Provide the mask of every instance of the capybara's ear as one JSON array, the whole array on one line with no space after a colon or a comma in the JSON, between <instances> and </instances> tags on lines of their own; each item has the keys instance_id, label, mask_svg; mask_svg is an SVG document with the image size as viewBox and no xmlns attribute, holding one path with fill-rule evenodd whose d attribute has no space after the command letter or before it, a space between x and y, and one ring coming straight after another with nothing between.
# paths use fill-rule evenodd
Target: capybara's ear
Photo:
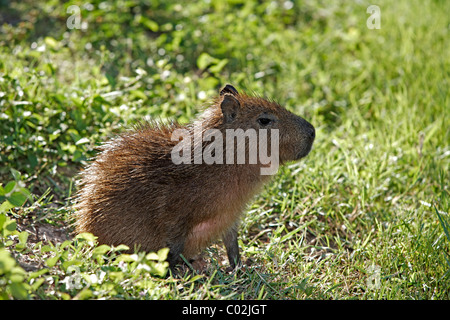
<instances>
[{"instance_id":1,"label":"capybara's ear","mask_svg":"<svg viewBox=\"0 0 450 320\"><path fill-rule=\"evenodd\" d=\"M238 92L232 85L228 84L220 91L220 96L222 96L226 93L229 93L236 96L237 94L238 96Z\"/></svg>"},{"instance_id":2,"label":"capybara's ear","mask_svg":"<svg viewBox=\"0 0 450 320\"><path fill-rule=\"evenodd\" d=\"M238 100L231 94L228 93L224 94L223 99L221 103L221 107L224 118L225 123L231 123L236 117L239 111L240 104Z\"/></svg>"}]
</instances>

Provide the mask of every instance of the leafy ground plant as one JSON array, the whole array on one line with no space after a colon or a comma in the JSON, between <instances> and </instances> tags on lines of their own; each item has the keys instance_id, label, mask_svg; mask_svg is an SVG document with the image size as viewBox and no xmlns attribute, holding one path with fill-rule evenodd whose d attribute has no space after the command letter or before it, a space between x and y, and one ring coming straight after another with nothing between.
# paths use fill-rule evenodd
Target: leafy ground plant
<instances>
[{"instance_id":1,"label":"leafy ground plant","mask_svg":"<svg viewBox=\"0 0 450 320\"><path fill-rule=\"evenodd\" d=\"M381 17L379 29L368 28L368 1L197 1L193 2L124 0L114 1L0 1L0 298L5 299L450 299L449 174L450 161L449 98L449 1L378 1ZM167 272L166 250L154 253L126 252L124 247L99 246L91 234L73 235L72 199L76 191L77 173L86 165L100 143L146 117L183 122L193 119L225 83L272 98L314 124L317 135L313 150L304 161L284 166L243 215L239 241L246 266L236 273L229 272L221 244L209 248L205 255L209 267L201 275L188 270L175 278Z\"/></svg>"}]
</instances>

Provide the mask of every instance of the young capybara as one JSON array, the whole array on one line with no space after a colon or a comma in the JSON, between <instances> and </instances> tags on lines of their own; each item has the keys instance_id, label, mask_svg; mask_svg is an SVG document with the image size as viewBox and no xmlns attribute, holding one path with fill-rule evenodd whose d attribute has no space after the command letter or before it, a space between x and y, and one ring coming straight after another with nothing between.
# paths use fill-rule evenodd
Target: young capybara
<instances>
[{"instance_id":1,"label":"young capybara","mask_svg":"<svg viewBox=\"0 0 450 320\"><path fill-rule=\"evenodd\" d=\"M239 93L232 85L225 85L219 95L195 122L183 126L176 123L166 125L146 122L138 125L132 130L110 140L100 147L100 153L82 173L75 207L76 233L89 232L97 236L99 242L111 245L125 244L130 247L149 252L166 247L170 248L168 260L172 269L180 260L180 253L188 260L199 253L214 241L221 238L225 246L230 264L233 268L241 263L237 238L239 220L247 204L276 171L277 165L304 157L310 152L315 136L315 129L310 123L288 111L274 101Z\"/></svg>"}]
</instances>

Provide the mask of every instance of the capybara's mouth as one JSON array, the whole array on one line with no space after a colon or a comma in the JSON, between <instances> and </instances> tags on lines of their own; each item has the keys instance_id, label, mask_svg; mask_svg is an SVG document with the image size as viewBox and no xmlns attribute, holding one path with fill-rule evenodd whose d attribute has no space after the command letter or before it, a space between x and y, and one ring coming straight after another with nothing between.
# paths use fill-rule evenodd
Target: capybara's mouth
<instances>
[{"instance_id":1,"label":"capybara's mouth","mask_svg":"<svg viewBox=\"0 0 450 320\"><path fill-rule=\"evenodd\" d=\"M307 146L308 147L302 148L302 150L301 151L297 153L295 160L300 160L302 158L306 157L308 155L312 148L312 143Z\"/></svg>"}]
</instances>

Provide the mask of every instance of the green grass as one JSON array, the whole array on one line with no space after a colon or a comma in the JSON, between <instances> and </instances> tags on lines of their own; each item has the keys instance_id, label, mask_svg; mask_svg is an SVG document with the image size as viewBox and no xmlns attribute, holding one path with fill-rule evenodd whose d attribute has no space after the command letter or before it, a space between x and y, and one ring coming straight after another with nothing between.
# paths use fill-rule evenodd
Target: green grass
<instances>
[{"instance_id":1,"label":"green grass","mask_svg":"<svg viewBox=\"0 0 450 320\"><path fill-rule=\"evenodd\" d=\"M176 1L91 1L91 6L81 7L81 21L88 24L84 30L67 28L67 8L78 1L0 1L0 194L0 298L12 299L450 299L450 204L449 190L450 144L449 45L450 5L448 1L377 1L381 11L381 29L368 29L366 25L368 1L200 1L181 5ZM205 253L211 267L203 274L188 273L184 278L163 278L165 253L126 255L118 248L97 245L89 235L76 238L71 234L71 196L75 193L76 174L95 153L95 146L146 116L185 122L193 119L226 82L241 90L254 91L273 98L315 125L317 136L312 152L305 160L284 166L252 204L242 222L239 241L244 260L251 259L252 265L236 273L228 273L223 247L214 245Z\"/></svg>"}]
</instances>

